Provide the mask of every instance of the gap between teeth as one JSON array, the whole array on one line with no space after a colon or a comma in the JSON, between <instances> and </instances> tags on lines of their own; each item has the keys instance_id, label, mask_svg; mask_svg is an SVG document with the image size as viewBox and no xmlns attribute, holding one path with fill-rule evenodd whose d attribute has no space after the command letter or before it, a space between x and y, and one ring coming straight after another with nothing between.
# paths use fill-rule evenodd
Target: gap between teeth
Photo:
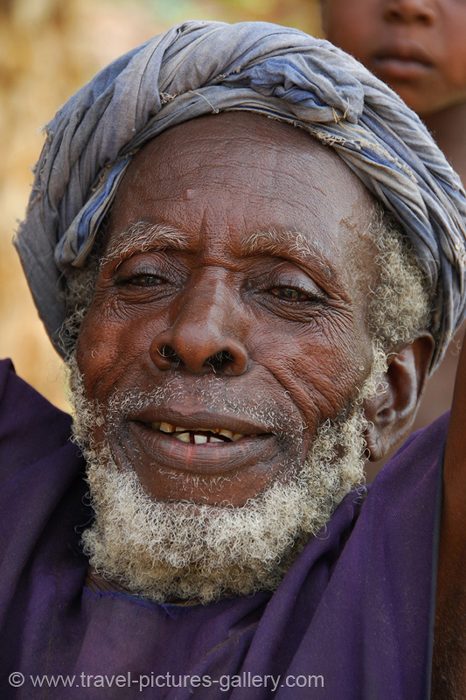
<instances>
[{"instance_id":1,"label":"gap between teeth","mask_svg":"<svg viewBox=\"0 0 466 700\"><path fill-rule=\"evenodd\" d=\"M236 441L245 436L239 433L234 433L230 430L218 428L207 429L201 431L195 430L191 430L181 426L175 426L164 421L151 423L151 428L167 434L171 434L174 438L186 443L198 444L215 443L220 443L228 441ZM226 440L215 436L220 435L228 439Z\"/></svg>"}]
</instances>

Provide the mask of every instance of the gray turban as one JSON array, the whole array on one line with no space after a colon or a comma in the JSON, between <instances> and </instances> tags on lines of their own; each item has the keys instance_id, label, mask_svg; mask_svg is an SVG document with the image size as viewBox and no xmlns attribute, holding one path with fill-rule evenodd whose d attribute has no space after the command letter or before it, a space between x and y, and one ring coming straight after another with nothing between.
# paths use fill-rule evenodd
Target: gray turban
<instances>
[{"instance_id":1,"label":"gray turban","mask_svg":"<svg viewBox=\"0 0 466 700\"><path fill-rule=\"evenodd\" d=\"M352 58L326 41L315 39L297 30L264 23L231 24L191 21L175 27L116 60L79 91L63 107L46 127L47 139L35 171L35 178L26 216L15 241L41 318L54 344L60 352L58 334L66 313L63 291L70 268L83 266L131 157L142 145L169 127L202 115L230 110L249 110L299 126L335 151L383 205L395 215L413 245L419 263L437 297L432 327L436 345L433 367L439 362L455 329L464 315L466 199L460 182L416 115L385 85Z\"/></svg>"}]
</instances>

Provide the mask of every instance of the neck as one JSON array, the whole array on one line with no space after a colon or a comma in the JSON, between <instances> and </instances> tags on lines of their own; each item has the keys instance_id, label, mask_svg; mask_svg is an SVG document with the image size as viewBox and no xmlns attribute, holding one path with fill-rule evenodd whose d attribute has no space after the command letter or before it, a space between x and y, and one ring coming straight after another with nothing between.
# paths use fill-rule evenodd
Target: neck
<instances>
[{"instance_id":1,"label":"neck","mask_svg":"<svg viewBox=\"0 0 466 700\"><path fill-rule=\"evenodd\" d=\"M454 169L458 172L464 185L466 184L466 139L465 135L466 121L466 102L449 107L431 114L423 115L422 118L441 149L444 153Z\"/></svg>"}]
</instances>

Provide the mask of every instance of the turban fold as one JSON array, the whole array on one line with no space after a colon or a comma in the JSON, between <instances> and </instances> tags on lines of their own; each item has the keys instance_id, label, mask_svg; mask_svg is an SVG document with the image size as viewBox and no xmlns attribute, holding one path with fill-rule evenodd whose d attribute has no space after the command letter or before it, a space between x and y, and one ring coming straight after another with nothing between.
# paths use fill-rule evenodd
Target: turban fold
<instances>
[{"instance_id":1,"label":"turban fold","mask_svg":"<svg viewBox=\"0 0 466 700\"><path fill-rule=\"evenodd\" d=\"M436 299L432 325L436 346L433 367L440 361L453 332L465 314L465 255L466 199L461 183L417 116L392 91L355 60L326 41L313 38L297 30L266 23L241 23L232 25L216 22L188 21L152 39L113 62L71 98L46 127L47 138L35 171L35 178L25 220L21 223L15 242L37 306L50 338L60 352L59 331L66 313L64 290L68 270L84 265L98 231L132 155L149 140L169 127L199 116L229 110L246 110L277 118L307 130L314 137L332 148L385 207L392 212L411 242Z\"/></svg>"}]
</instances>

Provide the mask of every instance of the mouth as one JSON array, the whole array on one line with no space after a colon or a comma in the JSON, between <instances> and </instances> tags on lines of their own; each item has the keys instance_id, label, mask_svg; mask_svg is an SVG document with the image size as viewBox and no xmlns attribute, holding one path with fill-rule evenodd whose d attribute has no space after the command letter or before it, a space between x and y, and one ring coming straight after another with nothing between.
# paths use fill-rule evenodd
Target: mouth
<instances>
[{"instance_id":1,"label":"mouth","mask_svg":"<svg viewBox=\"0 0 466 700\"><path fill-rule=\"evenodd\" d=\"M158 408L155 412L150 409L135 416L127 417L126 422L127 427L126 438L120 445L130 462L147 474L152 474L154 478L159 471L198 474L207 476L246 472L258 464L266 464L275 459L282 448L281 442L277 435L264 425L256 424L247 419L216 414L209 411L192 413L188 410L174 410L170 409L162 412Z\"/></svg>"},{"instance_id":2,"label":"mouth","mask_svg":"<svg viewBox=\"0 0 466 700\"><path fill-rule=\"evenodd\" d=\"M181 442L193 445L215 445L232 442L236 442L247 437L245 434L232 431L226 428L218 427L212 427L204 429L200 429L184 426L176 426L171 423L163 421L150 423L150 429L168 435Z\"/></svg>"},{"instance_id":3,"label":"mouth","mask_svg":"<svg viewBox=\"0 0 466 700\"><path fill-rule=\"evenodd\" d=\"M432 61L424 51L417 46L409 44L400 44L400 45L384 49L374 55L371 67L376 74L389 82L391 80L410 81L418 79L423 77L433 69L434 65Z\"/></svg>"}]
</instances>

